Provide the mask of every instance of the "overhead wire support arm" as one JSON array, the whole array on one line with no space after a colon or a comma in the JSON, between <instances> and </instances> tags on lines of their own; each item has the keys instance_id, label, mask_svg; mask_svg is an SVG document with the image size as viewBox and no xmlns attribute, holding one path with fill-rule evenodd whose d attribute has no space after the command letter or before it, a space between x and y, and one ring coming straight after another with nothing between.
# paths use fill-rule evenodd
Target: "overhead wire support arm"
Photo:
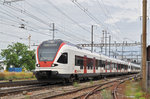
<instances>
[{"instance_id":1,"label":"overhead wire support arm","mask_svg":"<svg viewBox=\"0 0 150 99\"><path fill-rule=\"evenodd\" d=\"M110 42L110 47L116 47L129 46L137 46L142 44L139 42L137 43L111 43ZM93 44L93 47L101 47L108 46L109 44L109 43L104 44L100 43L101 44ZM78 46L85 47L91 47L91 44L77 44Z\"/></svg>"}]
</instances>

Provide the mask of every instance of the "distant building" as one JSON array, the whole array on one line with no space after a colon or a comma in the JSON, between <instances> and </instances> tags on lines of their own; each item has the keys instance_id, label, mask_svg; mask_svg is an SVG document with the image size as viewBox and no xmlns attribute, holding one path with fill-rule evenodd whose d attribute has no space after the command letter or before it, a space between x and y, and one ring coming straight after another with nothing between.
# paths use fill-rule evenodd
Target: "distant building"
<instances>
[{"instance_id":1,"label":"distant building","mask_svg":"<svg viewBox=\"0 0 150 99\"><path fill-rule=\"evenodd\" d=\"M0 60L0 72L4 72L2 71L6 70L6 65L4 64L4 60Z\"/></svg>"}]
</instances>

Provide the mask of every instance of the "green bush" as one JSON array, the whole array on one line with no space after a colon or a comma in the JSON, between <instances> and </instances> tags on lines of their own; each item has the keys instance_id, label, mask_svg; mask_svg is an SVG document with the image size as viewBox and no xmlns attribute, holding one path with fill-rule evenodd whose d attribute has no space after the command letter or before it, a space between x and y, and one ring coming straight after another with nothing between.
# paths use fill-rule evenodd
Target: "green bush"
<instances>
[{"instance_id":1,"label":"green bush","mask_svg":"<svg viewBox=\"0 0 150 99\"><path fill-rule=\"evenodd\" d=\"M145 97L141 97L138 99L147 99Z\"/></svg>"},{"instance_id":2,"label":"green bush","mask_svg":"<svg viewBox=\"0 0 150 99\"><path fill-rule=\"evenodd\" d=\"M135 94L136 99L138 99L144 94L141 92L139 92Z\"/></svg>"}]
</instances>

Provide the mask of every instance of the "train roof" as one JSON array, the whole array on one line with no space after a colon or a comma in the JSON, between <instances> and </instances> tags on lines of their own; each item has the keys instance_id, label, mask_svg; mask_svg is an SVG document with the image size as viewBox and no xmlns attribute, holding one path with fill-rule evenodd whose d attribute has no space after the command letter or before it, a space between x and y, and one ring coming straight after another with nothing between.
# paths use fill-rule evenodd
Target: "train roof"
<instances>
[{"instance_id":1,"label":"train roof","mask_svg":"<svg viewBox=\"0 0 150 99\"><path fill-rule=\"evenodd\" d=\"M74 44L64 40L60 39L56 39L54 40L49 40L41 42L44 43L44 42L47 43L57 43L61 44L59 43L64 43L70 46L76 47L76 48L84 50L89 52L93 54L100 55L102 57L103 57L104 60L110 60L111 62L120 63L128 65L129 63L129 62L124 61L119 59L109 57L100 53L92 52L90 50L86 49ZM140 67L141 66L133 63L130 63L130 64L136 67Z\"/></svg>"}]
</instances>

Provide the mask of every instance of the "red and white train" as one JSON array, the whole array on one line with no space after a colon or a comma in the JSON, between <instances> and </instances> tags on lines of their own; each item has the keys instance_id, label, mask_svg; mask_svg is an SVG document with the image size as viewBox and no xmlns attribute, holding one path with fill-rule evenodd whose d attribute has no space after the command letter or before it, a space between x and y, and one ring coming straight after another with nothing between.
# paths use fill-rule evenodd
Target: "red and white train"
<instances>
[{"instance_id":1,"label":"red and white train","mask_svg":"<svg viewBox=\"0 0 150 99\"><path fill-rule=\"evenodd\" d=\"M138 65L131 63L112 58L106 56L101 54L95 53L93 53L90 51L77 46L65 41L61 40L50 40L42 42L39 46L38 45L36 56L36 67L35 72L36 78L40 81L63 81L63 80L67 81L71 81L74 79L86 79L90 77L97 77L117 75L127 74L132 73L136 73L140 72L140 65Z\"/></svg>"}]
</instances>

